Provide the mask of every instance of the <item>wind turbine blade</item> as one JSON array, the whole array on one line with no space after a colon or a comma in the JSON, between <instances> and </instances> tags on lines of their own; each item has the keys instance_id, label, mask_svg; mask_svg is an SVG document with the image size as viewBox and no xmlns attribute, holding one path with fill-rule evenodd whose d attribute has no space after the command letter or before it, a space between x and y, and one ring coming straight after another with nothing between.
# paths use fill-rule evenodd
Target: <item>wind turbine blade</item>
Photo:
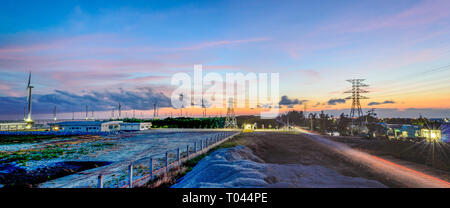
<instances>
[{"instance_id":1,"label":"wind turbine blade","mask_svg":"<svg viewBox=\"0 0 450 208\"><path fill-rule=\"evenodd\" d=\"M27 87L29 87L31 83L31 72L29 72L29 76L28 83Z\"/></svg>"}]
</instances>

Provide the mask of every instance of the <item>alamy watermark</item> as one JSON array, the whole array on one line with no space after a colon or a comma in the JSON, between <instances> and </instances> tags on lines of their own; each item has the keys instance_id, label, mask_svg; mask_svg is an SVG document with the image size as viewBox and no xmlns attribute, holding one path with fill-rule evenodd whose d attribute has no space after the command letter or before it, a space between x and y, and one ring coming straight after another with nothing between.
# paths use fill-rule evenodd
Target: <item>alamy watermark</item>
<instances>
[{"instance_id":1,"label":"alamy watermark","mask_svg":"<svg viewBox=\"0 0 450 208\"><path fill-rule=\"evenodd\" d=\"M235 108L248 108L252 109L257 108L261 109L260 114L261 118L274 118L278 116L279 110L278 102L280 98L279 93L279 73L263 73L248 73L244 75L243 73L225 73L225 80L219 73L211 72L203 74L202 65L194 65L194 74L193 79L189 74L181 72L173 75L170 84L178 86L173 92L171 96L172 107L177 108L188 108L192 107L197 108L226 108L230 105L234 105Z\"/></svg>"}]
</instances>

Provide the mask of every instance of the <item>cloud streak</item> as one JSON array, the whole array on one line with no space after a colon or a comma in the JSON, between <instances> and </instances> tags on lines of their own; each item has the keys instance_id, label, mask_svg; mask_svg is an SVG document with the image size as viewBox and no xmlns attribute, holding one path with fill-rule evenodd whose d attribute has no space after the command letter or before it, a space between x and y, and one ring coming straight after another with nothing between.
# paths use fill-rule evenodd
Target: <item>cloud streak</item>
<instances>
[{"instance_id":1,"label":"cloud streak","mask_svg":"<svg viewBox=\"0 0 450 208\"><path fill-rule=\"evenodd\" d=\"M281 106L286 106L299 105L303 104L303 102L307 101L305 100L300 100L296 98L297 99L291 99L287 96L286 95L282 96L280 101L279 104Z\"/></svg>"},{"instance_id":2,"label":"cloud streak","mask_svg":"<svg viewBox=\"0 0 450 208\"><path fill-rule=\"evenodd\" d=\"M396 102L394 101L387 100L383 102L370 102L368 105L368 106L372 106L386 104L393 104Z\"/></svg>"},{"instance_id":3,"label":"cloud streak","mask_svg":"<svg viewBox=\"0 0 450 208\"><path fill-rule=\"evenodd\" d=\"M344 99L331 99L327 102L329 106L330 105L335 105L340 103L344 103L347 101Z\"/></svg>"},{"instance_id":4,"label":"cloud streak","mask_svg":"<svg viewBox=\"0 0 450 208\"><path fill-rule=\"evenodd\" d=\"M153 105L156 101L158 107L171 107L170 99L162 93L157 93L151 88L146 87L144 88L138 88L134 90L128 90L120 89L116 92L106 91L92 91L88 93L80 95L66 91L56 90L52 93L46 94L37 94L33 96L33 113L40 114L50 113L55 105L57 108L58 112L83 112L87 104L91 110L100 111L108 111L114 108L117 109L118 104L120 101L123 110L131 109L142 110L146 110L153 109ZM26 97L0 97L0 115L7 115L23 113L23 108L26 103Z\"/></svg>"}]
</instances>

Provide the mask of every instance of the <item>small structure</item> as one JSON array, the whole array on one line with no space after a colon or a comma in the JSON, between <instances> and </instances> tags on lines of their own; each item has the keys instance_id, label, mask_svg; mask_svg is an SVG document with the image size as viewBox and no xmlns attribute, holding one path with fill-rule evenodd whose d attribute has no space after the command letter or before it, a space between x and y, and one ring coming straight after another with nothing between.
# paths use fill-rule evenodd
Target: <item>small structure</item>
<instances>
[{"instance_id":1,"label":"small structure","mask_svg":"<svg viewBox=\"0 0 450 208\"><path fill-rule=\"evenodd\" d=\"M252 124L246 124L242 125L244 126L244 128L243 132L253 132L256 128L256 123Z\"/></svg>"},{"instance_id":2,"label":"small structure","mask_svg":"<svg viewBox=\"0 0 450 208\"><path fill-rule=\"evenodd\" d=\"M414 138L421 137L420 130L421 132L421 126L416 125L404 124L386 124L386 134L388 137L389 138Z\"/></svg>"},{"instance_id":3,"label":"small structure","mask_svg":"<svg viewBox=\"0 0 450 208\"><path fill-rule=\"evenodd\" d=\"M442 137L441 130L435 129L421 129L420 134L420 136L425 138L427 141L428 142L442 142Z\"/></svg>"},{"instance_id":4,"label":"small structure","mask_svg":"<svg viewBox=\"0 0 450 208\"><path fill-rule=\"evenodd\" d=\"M0 131L17 131L26 130L30 128L30 125L28 123L24 122L17 122L15 123L0 123Z\"/></svg>"},{"instance_id":5,"label":"small structure","mask_svg":"<svg viewBox=\"0 0 450 208\"><path fill-rule=\"evenodd\" d=\"M401 133L401 137L408 138L416 138L420 136L420 133L421 127L416 125L402 125L400 129Z\"/></svg>"},{"instance_id":6,"label":"small structure","mask_svg":"<svg viewBox=\"0 0 450 208\"><path fill-rule=\"evenodd\" d=\"M450 142L450 138L449 140L450 134L450 124L446 123L447 124L443 124L440 126L442 139L445 142Z\"/></svg>"},{"instance_id":7,"label":"small structure","mask_svg":"<svg viewBox=\"0 0 450 208\"><path fill-rule=\"evenodd\" d=\"M152 125L152 124L148 122L149 123L121 123L120 126L120 131L135 131L150 130Z\"/></svg>"},{"instance_id":8,"label":"small structure","mask_svg":"<svg viewBox=\"0 0 450 208\"><path fill-rule=\"evenodd\" d=\"M119 131L120 129L120 125L123 121L66 121L68 122L51 123L50 126L51 131L61 131L82 132L110 132Z\"/></svg>"}]
</instances>

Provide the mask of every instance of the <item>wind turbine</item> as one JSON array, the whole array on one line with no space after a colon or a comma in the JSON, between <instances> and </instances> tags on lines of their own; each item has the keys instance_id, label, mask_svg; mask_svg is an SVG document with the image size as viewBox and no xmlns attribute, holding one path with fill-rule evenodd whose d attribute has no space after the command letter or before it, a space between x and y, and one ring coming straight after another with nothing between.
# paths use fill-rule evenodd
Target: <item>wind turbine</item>
<instances>
[{"instance_id":1,"label":"wind turbine","mask_svg":"<svg viewBox=\"0 0 450 208\"><path fill-rule=\"evenodd\" d=\"M31 102L32 96L31 98L32 94L32 88L34 88L35 87L31 86L31 73L30 71L29 76L27 87L27 97L28 109L27 113L28 112L27 116L25 120L27 123L31 123L33 122L31 118L31 108L32 100Z\"/></svg>"}]
</instances>

